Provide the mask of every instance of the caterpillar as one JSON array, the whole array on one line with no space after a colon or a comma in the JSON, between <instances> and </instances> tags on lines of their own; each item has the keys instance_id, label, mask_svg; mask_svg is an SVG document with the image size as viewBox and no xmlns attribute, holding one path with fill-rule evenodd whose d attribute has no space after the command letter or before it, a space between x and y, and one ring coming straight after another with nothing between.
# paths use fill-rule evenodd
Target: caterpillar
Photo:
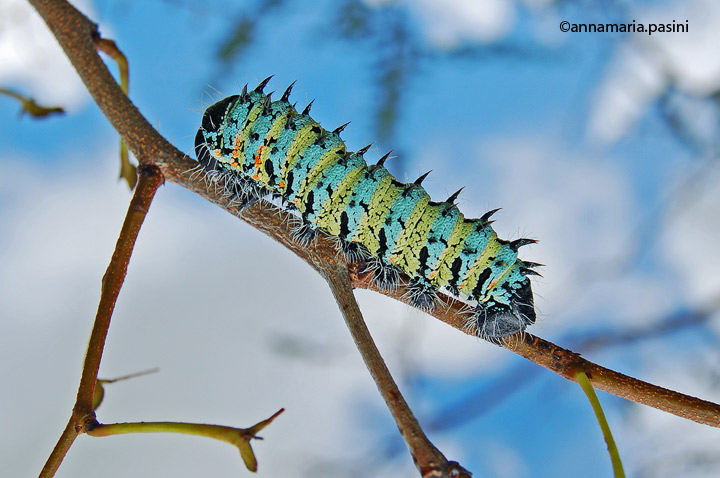
<instances>
[{"instance_id":1,"label":"caterpillar","mask_svg":"<svg viewBox=\"0 0 720 478\"><path fill-rule=\"evenodd\" d=\"M362 262L380 289L394 289L406 277L410 302L420 309L431 310L436 306L440 289L469 302L472 308L468 323L482 339L496 340L522 331L536 319L529 275L540 275L532 269L540 264L518 260L518 247L535 242L531 239L503 240L497 237L490 218L498 209L490 211L478 219L466 219L454 203L461 189L442 202L433 202L421 184L427 173L408 185L395 179L383 165L390 153L371 166L362 158L372 145L350 153L340 136L347 123L331 131L326 130L309 116L312 101L300 114L288 100L294 83L290 85L278 101L263 92L269 77L250 92L244 87L241 93L221 100L206 109L195 139L195 149L200 169L210 180L223 187L241 209L266 196L280 199L285 208L296 212L302 222L293 231L297 240L308 244L319 231L337 238L340 250L348 261Z\"/></svg>"}]
</instances>

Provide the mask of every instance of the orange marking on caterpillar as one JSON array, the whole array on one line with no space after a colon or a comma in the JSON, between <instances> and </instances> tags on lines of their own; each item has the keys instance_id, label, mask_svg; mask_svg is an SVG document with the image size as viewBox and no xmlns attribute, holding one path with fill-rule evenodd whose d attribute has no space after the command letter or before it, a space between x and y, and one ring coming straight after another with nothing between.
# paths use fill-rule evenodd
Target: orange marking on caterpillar
<instances>
[{"instance_id":1,"label":"orange marking on caterpillar","mask_svg":"<svg viewBox=\"0 0 720 478\"><path fill-rule=\"evenodd\" d=\"M264 148L264 145L261 145L258 150L258 151L255 156L254 161L255 166L257 170L261 170L260 169L262 163L261 158L261 154Z\"/></svg>"},{"instance_id":2,"label":"orange marking on caterpillar","mask_svg":"<svg viewBox=\"0 0 720 478\"><path fill-rule=\"evenodd\" d=\"M232 157L236 159L239 157L241 142L240 134L237 134L235 138L233 146Z\"/></svg>"}]
</instances>

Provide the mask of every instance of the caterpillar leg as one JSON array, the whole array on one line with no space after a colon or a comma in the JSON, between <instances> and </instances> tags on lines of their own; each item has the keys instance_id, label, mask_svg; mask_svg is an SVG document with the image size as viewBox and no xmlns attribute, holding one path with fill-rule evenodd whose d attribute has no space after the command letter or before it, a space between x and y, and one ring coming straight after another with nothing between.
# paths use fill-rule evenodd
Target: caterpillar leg
<instances>
[{"instance_id":1,"label":"caterpillar leg","mask_svg":"<svg viewBox=\"0 0 720 478\"><path fill-rule=\"evenodd\" d=\"M307 246L312 243L316 241L318 233L317 230L310 225L311 224L304 223L297 225L292 227L291 232L294 240L298 243L303 246Z\"/></svg>"},{"instance_id":2,"label":"caterpillar leg","mask_svg":"<svg viewBox=\"0 0 720 478\"><path fill-rule=\"evenodd\" d=\"M338 242L338 247L341 254L348 263L355 263L369 260L371 256L366 247L359 243L340 239Z\"/></svg>"},{"instance_id":3,"label":"caterpillar leg","mask_svg":"<svg viewBox=\"0 0 720 478\"><path fill-rule=\"evenodd\" d=\"M496 296L491 296L487 302L480 302L475 309L468 326L476 330L477 336L492 341L524 331L527 326L533 324L536 318L530 281L526 278L521 282L514 284L506 284L495 290Z\"/></svg>"},{"instance_id":4,"label":"caterpillar leg","mask_svg":"<svg viewBox=\"0 0 720 478\"><path fill-rule=\"evenodd\" d=\"M437 289L423 279L417 278L411 280L408 286L408 297L412 306L426 311L430 311L434 309L436 302L438 298L437 293Z\"/></svg>"},{"instance_id":5,"label":"caterpillar leg","mask_svg":"<svg viewBox=\"0 0 720 478\"><path fill-rule=\"evenodd\" d=\"M205 180L208 185L214 185L221 188L224 195L229 198L232 204L238 207L239 210L245 209L269 193L255 182L245 178L240 173L233 170L223 169L221 165L208 149L202 134L202 128L197 132L195 150L199 164L205 172Z\"/></svg>"},{"instance_id":6,"label":"caterpillar leg","mask_svg":"<svg viewBox=\"0 0 720 478\"><path fill-rule=\"evenodd\" d=\"M376 258L372 258L366 262L365 272L366 271L372 272L375 284L382 290L395 290L400 282L400 276L401 272L394 266L386 264L382 259Z\"/></svg>"},{"instance_id":7,"label":"caterpillar leg","mask_svg":"<svg viewBox=\"0 0 720 478\"><path fill-rule=\"evenodd\" d=\"M474 311L473 315L470 319L472 322L471 327L476 330L476 334L481 338L492 341L508 336L512 335L525 329L526 324L522 317L515 315L507 308L503 306L495 305L488 307L480 305Z\"/></svg>"},{"instance_id":8,"label":"caterpillar leg","mask_svg":"<svg viewBox=\"0 0 720 478\"><path fill-rule=\"evenodd\" d=\"M223 196L229 199L230 203L241 211L250 206L269 193L266 190L239 174L231 171L214 170L207 172L210 183L214 184L222 189Z\"/></svg>"}]
</instances>

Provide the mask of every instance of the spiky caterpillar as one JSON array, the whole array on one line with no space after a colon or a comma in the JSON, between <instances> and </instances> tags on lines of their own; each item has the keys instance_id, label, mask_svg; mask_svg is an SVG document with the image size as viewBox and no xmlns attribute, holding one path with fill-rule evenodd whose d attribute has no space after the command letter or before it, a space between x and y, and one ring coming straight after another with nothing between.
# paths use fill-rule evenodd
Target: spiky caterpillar
<instances>
[{"instance_id":1,"label":"spiky caterpillar","mask_svg":"<svg viewBox=\"0 0 720 478\"><path fill-rule=\"evenodd\" d=\"M510 242L498 238L491 225L492 210L479 219L466 219L454 204L460 190L444 202L432 202L421 184L426 174L411 184L400 183L383 166L387 154L375 165L368 166L362 156L370 147L349 153L339 134L346 125L328 132L309 116L310 105L300 114L288 101L292 84L277 102L262 92L269 78L250 93L245 87L241 94L228 97L210 106L205 112L195 140L195 149L199 163L213 181L217 179L242 208L266 195L280 198L287 209L297 211L303 224L294 230L299 241L310 241L318 230L337 238L348 261L362 261L382 289L396 288L403 273L409 278L408 286L412 304L428 311L436 305L438 289L443 288L452 294L476 302L470 324L482 338L497 339L522 331L536 320L529 276L536 273L531 269L538 264L518 260L518 247L535 241L520 239Z\"/></svg>"}]
</instances>

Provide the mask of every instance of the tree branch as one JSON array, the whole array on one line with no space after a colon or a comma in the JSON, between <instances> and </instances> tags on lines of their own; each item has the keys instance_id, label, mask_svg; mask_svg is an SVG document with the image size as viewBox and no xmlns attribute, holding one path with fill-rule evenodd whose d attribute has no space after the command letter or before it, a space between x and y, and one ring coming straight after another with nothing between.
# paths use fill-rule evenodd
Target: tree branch
<instances>
[{"instance_id":1,"label":"tree branch","mask_svg":"<svg viewBox=\"0 0 720 478\"><path fill-rule=\"evenodd\" d=\"M571 381L576 381L575 375L579 372L584 372L588 377L595 388L638 403L656 408L693 421L720 428L720 405L648 383L606 368L584 359L578 354L529 333L521 333L503 339L501 346ZM457 329L463 330L464 322L463 304L445 295L446 307L438 307L430 314ZM400 301L407 292L403 287L385 294ZM367 278L356 280L356 286L378 290Z\"/></svg>"},{"instance_id":2,"label":"tree branch","mask_svg":"<svg viewBox=\"0 0 720 478\"><path fill-rule=\"evenodd\" d=\"M316 247L302 248L293 241L287 225L292 215L276 208L266 201L261 201L239 214L226 198L215 196L198 180L193 180L187 172L198 165L195 161L187 157L164 139L147 121L122 91L96 52L93 39L97 34L97 26L64 0L29 0L46 22L105 116L126 141L140 163L151 163L159 167L166 179L186 188L231 212L287 247L321 273L318 264L336 256L335 249L324 240ZM598 389L708 425L720 427L720 405L649 384L610 370L583 359L577 354L530 334L526 333L507 338L502 342L502 346L570 380L580 371L585 372L594 386ZM445 298L450 305L436 308L431 315L463 331L463 315L460 305L450 298ZM368 279L355 273L353 277L353 286L374 290L407 303L402 296L406 291L403 287L393 292L379 291Z\"/></svg>"},{"instance_id":3,"label":"tree branch","mask_svg":"<svg viewBox=\"0 0 720 478\"><path fill-rule=\"evenodd\" d=\"M89 342L75 404L69 422L40 474L40 478L53 476L76 437L95 421L94 405L94 396L98 373L105 343L116 301L125 278L129 261L140 229L155 194L163 179L157 167L147 166L140 169L140 179L130 204L110 263L102 280L102 287L99 305Z\"/></svg>"},{"instance_id":4,"label":"tree branch","mask_svg":"<svg viewBox=\"0 0 720 478\"><path fill-rule=\"evenodd\" d=\"M332 261L325 265L323 275L329 285L357 347L369 371L389 409L422 477L443 477L470 478L471 474L456 462L449 462L427 437L408 405L394 380L372 338L353 294L352 283L347 267L343 262Z\"/></svg>"}]
</instances>

